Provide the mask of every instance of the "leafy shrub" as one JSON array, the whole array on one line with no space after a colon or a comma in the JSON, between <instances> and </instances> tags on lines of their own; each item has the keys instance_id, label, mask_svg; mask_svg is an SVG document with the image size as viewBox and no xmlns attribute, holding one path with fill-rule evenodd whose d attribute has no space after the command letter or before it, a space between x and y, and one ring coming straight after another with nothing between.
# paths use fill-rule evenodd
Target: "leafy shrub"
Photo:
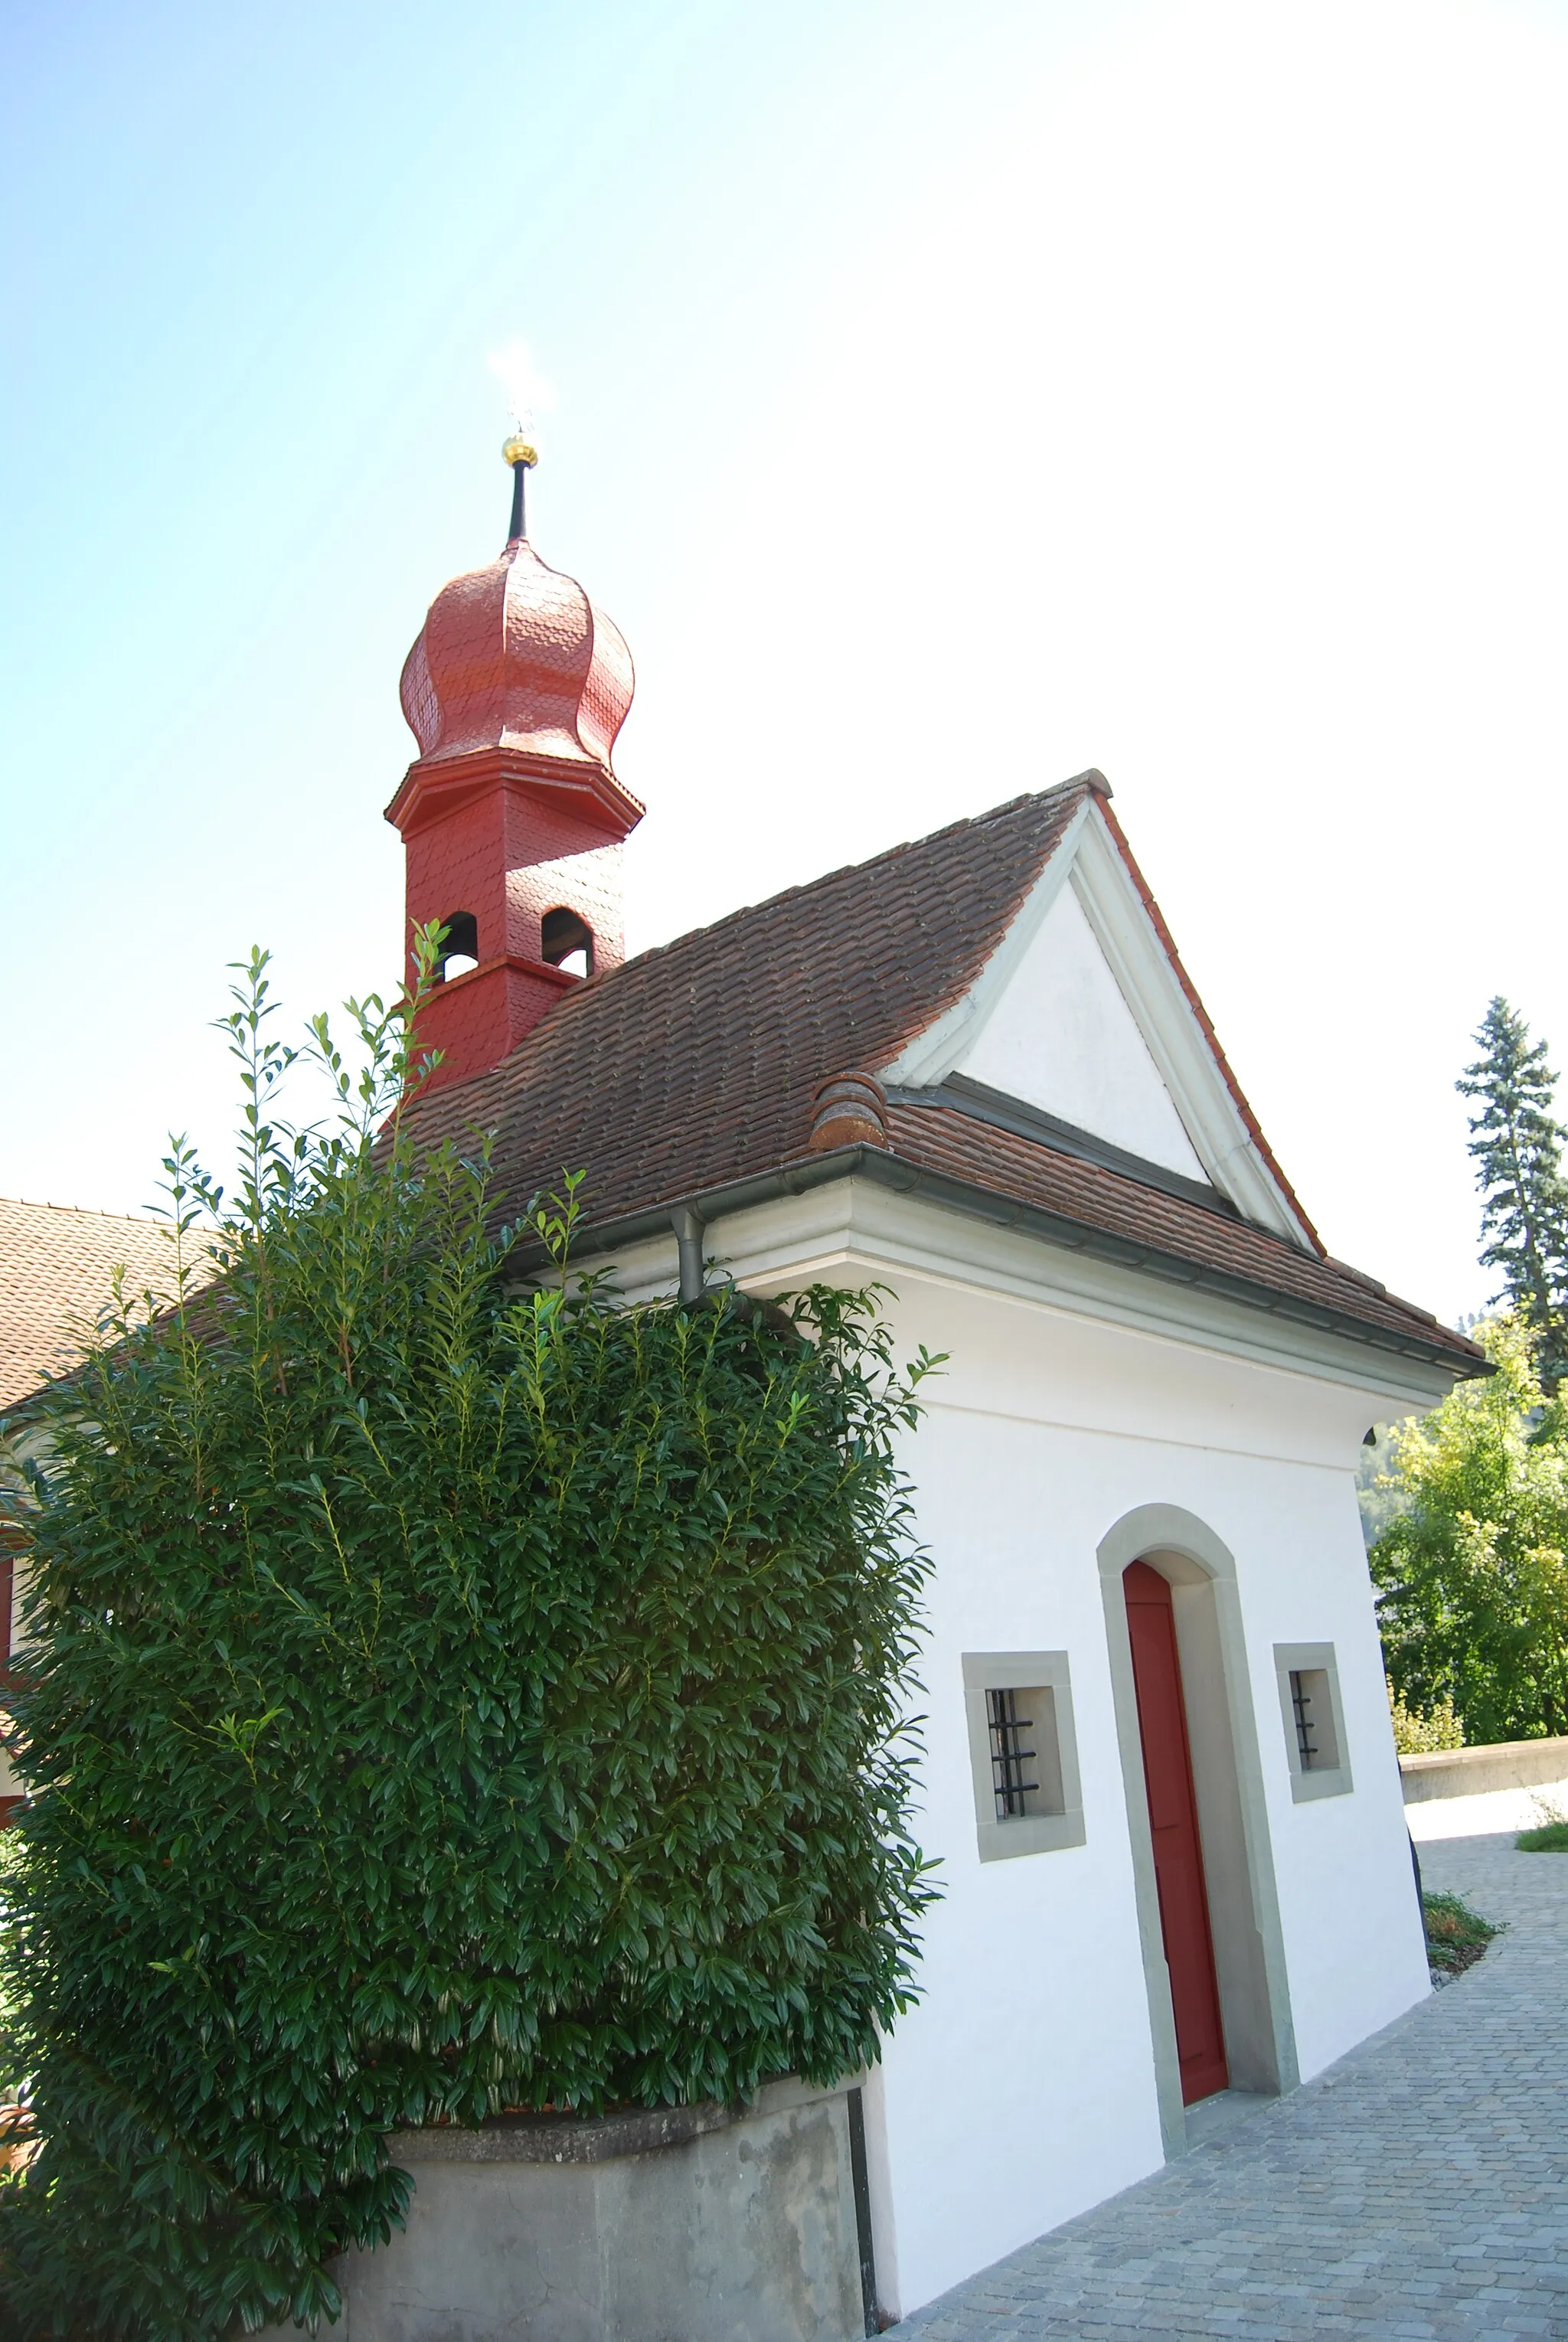
<instances>
[{"instance_id":1,"label":"leafy shrub","mask_svg":"<svg viewBox=\"0 0 1568 2342\"><path fill-rule=\"evenodd\" d=\"M1408 1706L1389 1680L1387 1685L1395 1747L1400 1756L1432 1753L1458 1749L1464 1745L1463 1726L1448 1696L1439 1700L1428 1714Z\"/></svg>"},{"instance_id":2,"label":"leafy shrub","mask_svg":"<svg viewBox=\"0 0 1568 2342\"><path fill-rule=\"evenodd\" d=\"M394 1012L355 1007L369 1057L356 1083L318 1021L312 1049L337 1090L336 1125L299 1133L268 1122L268 1095L291 1056L266 1038L265 958L256 956L230 1026L246 1081L246 1168L232 1207L178 1146L170 1171L182 1262L172 1308L149 1323L121 1294L79 1380L46 1403L53 1457L34 1486L30 1678L16 1705L35 1802L21 1820L5 1977L41 2150L0 2189L0 2259L20 2330L176 2341L273 2317L335 2316L330 2255L390 2236L410 2193L386 2147L394 2127L522 2109L736 2098L786 2070L824 2082L863 2064L912 1997L917 1918L933 1893L909 1829L912 1750L901 1729L923 1573L893 1452L928 1360L898 1376L871 1297L822 1290L765 1313L736 1296L627 1309L602 1282L566 1274L575 1186L523 1229L549 1256L533 1290L506 1283L518 1231L497 1229L483 1147L422 1156L404 1117L375 1137L408 1073ZM199 1295L189 1269L204 1207L222 1282Z\"/></svg>"},{"instance_id":3,"label":"leafy shrub","mask_svg":"<svg viewBox=\"0 0 1568 2342\"><path fill-rule=\"evenodd\" d=\"M1409 1506L1390 1522L1371 1548L1386 1665L1397 1695L1412 1710L1430 1716L1450 1702L1470 1745L1568 1733L1568 1396L1546 1401L1533 1366L1534 1335L1520 1319L1505 1316L1477 1330L1495 1371L1488 1379L1459 1385L1434 1410L1403 1426L1393 1437L1396 1481Z\"/></svg>"},{"instance_id":4,"label":"leafy shrub","mask_svg":"<svg viewBox=\"0 0 1568 2342\"><path fill-rule=\"evenodd\" d=\"M1479 1960L1500 1929L1473 1911L1460 1897L1447 1893L1423 1893L1423 1899L1429 1965L1435 1977L1446 1978L1460 1974Z\"/></svg>"}]
</instances>

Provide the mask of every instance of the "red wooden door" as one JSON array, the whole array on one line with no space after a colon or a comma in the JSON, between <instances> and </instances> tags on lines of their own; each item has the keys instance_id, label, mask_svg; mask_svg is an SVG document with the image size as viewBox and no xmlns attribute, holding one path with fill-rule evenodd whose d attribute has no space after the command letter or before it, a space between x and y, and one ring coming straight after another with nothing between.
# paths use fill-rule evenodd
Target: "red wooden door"
<instances>
[{"instance_id":1,"label":"red wooden door","mask_svg":"<svg viewBox=\"0 0 1568 2342\"><path fill-rule=\"evenodd\" d=\"M1183 2104L1193 2103L1227 2087L1227 2070L1171 1589L1158 1571L1141 1562L1127 1567L1124 1580L1164 1945L1171 1982Z\"/></svg>"}]
</instances>

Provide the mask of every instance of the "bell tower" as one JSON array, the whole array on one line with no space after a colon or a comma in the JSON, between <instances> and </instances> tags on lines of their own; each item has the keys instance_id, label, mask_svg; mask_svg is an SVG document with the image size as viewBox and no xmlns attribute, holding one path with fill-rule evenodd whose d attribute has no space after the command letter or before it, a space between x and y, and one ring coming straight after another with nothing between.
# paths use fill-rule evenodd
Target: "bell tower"
<instances>
[{"instance_id":1,"label":"bell tower","mask_svg":"<svg viewBox=\"0 0 1568 2342\"><path fill-rule=\"evenodd\" d=\"M401 705L420 749L385 814L403 837L406 860L406 951L415 927L438 920L448 929L439 983L420 1021L420 1044L444 1053L430 1086L463 1080L499 1064L569 987L623 961L622 845L644 809L614 776L610 756L634 695L633 664L624 639L575 581L543 565L526 537L525 482L537 451L519 433L502 450L514 475L510 538L494 563L448 583L436 596L402 671Z\"/></svg>"}]
</instances>

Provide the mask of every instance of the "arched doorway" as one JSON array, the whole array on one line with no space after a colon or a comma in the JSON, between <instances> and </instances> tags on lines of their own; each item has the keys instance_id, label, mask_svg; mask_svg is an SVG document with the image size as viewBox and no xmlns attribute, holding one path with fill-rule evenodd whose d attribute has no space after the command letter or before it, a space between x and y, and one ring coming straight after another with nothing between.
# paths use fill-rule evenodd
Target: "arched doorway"
<instances>
[{"instance_id":1,"label":"arched doorway","mask_svg":"<svg viewBox=\"0 0 1568 2342\"><path fill-rule=\"evenodd\" d=\"M1148 1503L1124 1515L1100 1539L1097 1554L1161 2124L1168 2157L1185 2152L1191 2071L1183 2075L1175 2024L1174 1979L1165 1947L1137 1691L1125 1573L1136 1563L1165 1586L1164 1596L1144 1578L1136 1581L1168 1614L1178 1670L1229 2088L1239 2092L1273 2094L1293 2087L1298 2078L1289 1987L1257 1730L1257 1709L1233 1556L1207 1524L1181 1506Z\"/></svg>"},{"instance_id":2,"label":"arched doorway","mask_svg":"<svg viewBox=\"0 0 1568 2342\"><path fill-rule=\"evenodd\" d=\"M1168 1579L1144 1561L1129 1565L1123 1578L1163 1944L1169 1975L1183 2106L1209 2097L1229 2085L1225 2045L1172 1589Z\"/></svg>"}]
</instances>

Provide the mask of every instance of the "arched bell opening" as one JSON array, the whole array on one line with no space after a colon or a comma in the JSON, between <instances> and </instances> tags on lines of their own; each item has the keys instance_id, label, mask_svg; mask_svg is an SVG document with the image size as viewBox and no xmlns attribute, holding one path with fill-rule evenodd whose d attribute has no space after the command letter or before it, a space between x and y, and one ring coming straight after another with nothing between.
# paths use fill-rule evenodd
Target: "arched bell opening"
<instances>
[{"instance_id":1,"label":"arched bell opening","mask_svg":"<svg viewBox=\"0 0 1568 2342\"><path fill-rule=\"evenodd\" d=\"M442 923L441 950L435 966L435 981L444 982L471 970L478 966L478 941L476 918L472 913L459 911L449 915Z\"/></svg>"},{"instance_id":2,"label":"arched bell opening","mask_svg":"<svg viewBox=\"0 0 1568 2342\"><path fill-rule=\"evenodd\" d=\"M577 913L560 906L544 912L541 923L541 956L545 964L560 968L564 973L586 977L594 973L594 937L592 930Z\"/></svg>"}]
</instances>

